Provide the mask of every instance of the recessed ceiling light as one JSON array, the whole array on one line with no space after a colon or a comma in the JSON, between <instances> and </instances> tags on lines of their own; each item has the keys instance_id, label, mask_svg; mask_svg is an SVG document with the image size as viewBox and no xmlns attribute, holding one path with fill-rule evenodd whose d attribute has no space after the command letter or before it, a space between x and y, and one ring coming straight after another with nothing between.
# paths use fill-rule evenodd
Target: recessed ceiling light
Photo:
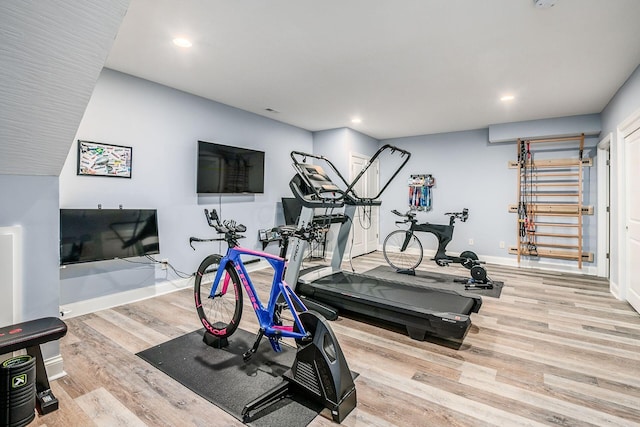
<instances>
[{"instance_id":1,"label":"recessed ceiling light","mask_svg":"<svg viewBox=\"0 0 640 427\"><path fill-rule=\"evenodd\" d=\"M192 46L192 42L185 38L174 38L173 41L174 44L179 47L188 48Z\"/></svg>"},{"instance_id":2,"label":"recessed ceiling light","mask_svg":"<svg viewBox=\"0 0 640 427\"><path fill-rule=\"evenodd\" d=\"M500 98L500 100L504 102L507 101L511 101L515 99L515 96L511 95L505 95Z\"/></svg>"},{"instance_id":3,"label":"recessed ceiling light","mask_svg":"<svg viewBox=\"0 0 640 427\"><path fill-rule=\"evenodd\" d=\"M353 118L351 121L352 123L357 124L362 122L363 121L359 118Z\"/></svg>"}]
</instances>

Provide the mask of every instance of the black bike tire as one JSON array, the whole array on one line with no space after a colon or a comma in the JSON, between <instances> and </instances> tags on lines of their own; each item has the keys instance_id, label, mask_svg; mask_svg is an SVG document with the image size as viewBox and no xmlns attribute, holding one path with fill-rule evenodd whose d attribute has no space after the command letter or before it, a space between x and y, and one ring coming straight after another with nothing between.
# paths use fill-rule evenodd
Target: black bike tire
<instances>
[{"instance_id":1,"label":"black bike tire","mask_svg":"<svg viewBox=\"0 0 640 427\"><path fill-rule=\"evenodd\" d=\"M413 270L419 266L423 258L423 248L419 239L413 233L410 239L407 249L415 249L416 247L420 250L415 255L412 250L400 252L393 250L386 250L391 246L398 249L404 241L407 232L403 230L395 230L386 237L383 243L383 254L386 261L391 267L397 270Z\"/></svg>"},{"instance_id":2,"label":"black bike tire","mask_svg":"<svg viewBox=\"0 0 640 427\"><path fill-rule=\"evenodd\" d=\"M464 251L460 254L460 258L468 258L472 260L477 260L479 259L476 253L472 251Z\"/></svg>"},{"instance_id":3,"label":"black bike tire","mask_svg":"<svg viewBox=\"0 0 640 427\"><path fill-rule=\"evenodd\" d=\"M214 255L210 255L202 261L196 273L194 288L194 298L197 311L200 320L206 331L219 338L224 338L233 334L237 328L241 319L243 303L242 287L237 272L231 263L228 263L225 268L226 274L230 275L230 283L226 295L209 298L211 286L214 279L214 272L208 272L209 268L215 264L219 264L220 256ZM218 308L222 309L220 311L226 313L218 318L214 314ZM224 274L223 274L220 285L224 279ZM208 278L205 274L209 274Z\"/></svg>"}]
</instances>

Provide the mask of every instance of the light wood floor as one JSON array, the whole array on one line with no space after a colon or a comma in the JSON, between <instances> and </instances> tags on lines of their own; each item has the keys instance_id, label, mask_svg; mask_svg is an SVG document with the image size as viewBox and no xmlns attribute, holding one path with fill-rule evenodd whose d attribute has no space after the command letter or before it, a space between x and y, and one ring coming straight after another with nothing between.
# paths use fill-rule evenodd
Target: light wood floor
<instances>
[{"instance_id":1,"label":"light wood floor","mask_svg":"<svg viewBox=\"0 0 640 427\"><path fill-rule=\"evenodd\" d=\"M481 312L472 315L473 326L458 350L430 342L415 341L405 335L346 318L331 323L351 368L360 374L356 381L358 405L342 424L348 426L519 426L551 425L572 426L640 426L640 316L625 303L618 301L609 294L607 282L593 277L492 266L488 267L491 278L505 282L501 299L484 297ZM68 376L52 382L53 391L60 401L60 410L35 420L33 426L236 426L240 422L135 356L137 352L199 328L190 290L186 290L67 320L69 333L61 342L61 351ZM379 252L353 260L356 271L362 272L384 263ZM441 268L426 260L420 268L445 273L467 273L454 267ZM241 327L253 332L257 330L254 313L246 309ZM333 423L319 415L310 426L329 426ZM266 273L251 275L267 284ZM215 381L215 372L205 373Z\"/></svg>"}]
</instances>

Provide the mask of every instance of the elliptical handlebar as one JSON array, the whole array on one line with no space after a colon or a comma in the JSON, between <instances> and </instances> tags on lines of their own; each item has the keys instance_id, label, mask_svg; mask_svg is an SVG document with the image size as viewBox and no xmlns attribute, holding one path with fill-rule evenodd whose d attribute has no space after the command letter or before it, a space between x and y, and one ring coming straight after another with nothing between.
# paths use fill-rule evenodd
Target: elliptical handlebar
<instances>
[{"instance_id":1,"label":"elliptical handlebar","mask_svg":"<svg viewBox=\"0 0 640 427\"><path fill-rule=\"evenodd\" d=\"M405 150L387 144L383 146L367 161L365 166L352 181L348 182L331 161L323 156L297 151L291 151L290 156L293 162L293 166L301 180L309 187L309 191L313 192L314 201L309 201L293 187L294 181L290 182L294 195L303 202L311 203L339 204L347 204L361 206L377 206L381 204L380 197L392 181L409 160L411 153ZM391 155L398 154L402 160L400 164L374 197L364 197L356 194L355 187L368 170L385 151L389 151ZM322 160L329 166L335 176L339 177L340 186L335 185L328 176L318 172L320 179L324 178L326 185L321 185L317 189L303 168L307 158Z\"/></svg>"}]
</instances>

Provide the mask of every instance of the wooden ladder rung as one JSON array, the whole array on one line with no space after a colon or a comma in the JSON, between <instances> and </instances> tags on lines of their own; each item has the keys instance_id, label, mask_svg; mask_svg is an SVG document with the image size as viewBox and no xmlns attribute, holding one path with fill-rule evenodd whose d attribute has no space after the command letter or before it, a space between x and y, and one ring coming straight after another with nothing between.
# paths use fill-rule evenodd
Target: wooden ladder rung
<instances>
[{"instance_id":1,"label":"wooden ladder rung","mask_svg":"<svg viewBox=\"0 0 640 427\"><path fill-rule=\"evenodd\" d=\"M561 233L547 233L531 232L527 231L528 236L529 235L541 237L548 237L569 238L578 238L581 236L577 235Z\"/></svg>"},{"instance_id":2,"label":"wooden ladder rung","mask_svg":"<svg viewBox=\"0 0 640 427\"><path fill-rule=\"evenodd\" d=\"M539 178L546 177L579 177L581 173L577 172L555 172L551 173L550 171L549 173L542 171L538 171L540 172L528 173L527 172L527 177L537 177L535 178L541 177Z\"/></svg>"},{"instance_id":3,"label":"wooden ladder rung","mask_svg":"<svg viewBox=\"0 0 640 427\"><path fill-rule=\"evenodd\" d=\"M593 262L593 253L589 252L583 252L563 250L551 249L537 249L537 256L555 258L575 260L582 261ZM520 248L520 255L528 256L532 256L526 248ZM514 255L518 253L518 247L509 248L509 252Z\"/></svg>"},{"instance_id":4,"label":"wooden ladder rung","mask_svg":"<svg viewBox=\"0 0 640 427\"><path fill-rule=\"evenodd\" d=\"M580 249L580 246L576 245L572 245L555 243L544 243L536 242L536 246L541 247L557 248L570 249Z\"/></svg>"},{"instance_id":5,"label":"wooden ladder rung","mask_svg":"<svg viewBox=\"0 0 640 427\"><path fill-rule=\"evenodd\" d=\"M529 161L525 165L527 169L536 168L577 168L586 166L589 167L593 165L593 160L590 158L576 159L549 159L545 160L541 159L537 160L534 159L533 163ZM517 161L508 161L509 168L519 168L522 174L524 170ZM540 171L536 171L535 173Z\"/></svg>"},{"instance_id":6,"label":"wooden ladder rung","mask_svg":"<svg viewBox=\"0 0 640 427\"><path fill-rule=\"evenodd\" d=\"M523 183L523 186L528 187L577 187L581 186L578 183L574 182L570 182L566 183L562 182L537 182L535 183L531 183L524 185Z\"/></svg>"},{"instance_id":7,"label":"wooden ladder rung","mask_svg":"<svg viewBox=\"0 0 640 427\"><path fill-rule=\"evenodd\" d=\"M580 193L563 193L541 192L531 192L533 193L529 193L531 197L580 197Z\"/></svg>"},{"instance_id":8,"label":"wooden ladder rung","mask_svg":"<svg viewBox=\"0 0 640 427\"><path fill-rule=\"evenodd\" d=\"M558 204L537 202L528 204L528 210L533 212L538 216L552 216L573 217L577 217L580 212L583 215L593 215L594 211L594 207L590 205L568 204ZM513 204L508 206L509 212L518 213L518 204Z\"/></svg>"}]
</instances>

